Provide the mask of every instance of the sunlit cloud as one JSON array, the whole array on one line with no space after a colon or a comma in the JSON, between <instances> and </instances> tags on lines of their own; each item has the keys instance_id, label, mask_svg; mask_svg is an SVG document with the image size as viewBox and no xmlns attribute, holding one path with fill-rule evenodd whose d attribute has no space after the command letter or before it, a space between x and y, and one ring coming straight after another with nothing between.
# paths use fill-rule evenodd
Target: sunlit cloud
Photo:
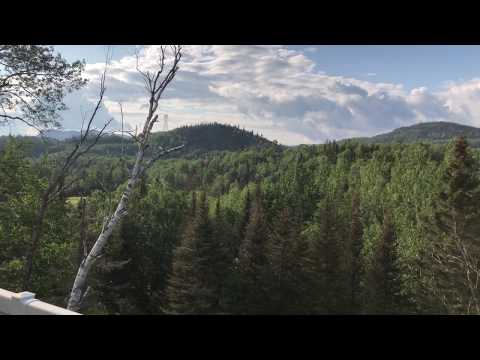
<instances>
[{"instance_id":1,"label":"sunlit cloud","mask_svg":"<svg viewBox=\"0 0 480 360\"><path fill-rule=\"evenodd\" d=\"M423 87L407 91L402 84L375 82L350 77L327 75L311 57L318 48L310 47L293 50L285 46L228 46L206 45L202 46L185 46L179 73L164 94L159 111L169 114L169 128L215 121L228 124L235 124L286 144L317 143L328 140L357 136L370 136L399 127L426 121L455 121L473 125L480 125L480 79L447 84L435 92ZM136 70L137 58L132 54L111 62L108 71L104 117L113 116L118 126L120 103L122 103L126 123L133 128L142 123L146 115L146 95L141 76ZM104 67L103 63L87 64L85 75L90 79L89 86L76 95L82 103L95 101L98 91L98 82ZM138 64L142 71L154 71L158 66L160 46L145 46L139 48ZM64 116L69 129L78 125L78 116ZM375 77L376 73L370 72L366 77ZM77 102L71 109L78 108Z\"/></svg>"}]
</instances>

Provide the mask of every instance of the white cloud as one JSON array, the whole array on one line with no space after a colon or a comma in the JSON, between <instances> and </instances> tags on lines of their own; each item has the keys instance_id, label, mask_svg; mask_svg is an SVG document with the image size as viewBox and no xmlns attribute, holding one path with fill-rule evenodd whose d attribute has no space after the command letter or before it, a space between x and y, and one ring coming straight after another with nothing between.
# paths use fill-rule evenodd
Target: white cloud
<instances>
[{"instance_id":1,"label":"white cloud","mask_svg":"<svg viewBox=\"0 0 480 360\"><path fill-rule=\"evenodd\" d=\"M357 136L368 136L423 121L456 121L480 126L480 78L458 83L450 83L435 93L423 87L406 91L401 84L380 83L339 76L330 76L322 72L308 55L310 50L293 50L284 46L207 46L186 46L178 75L165 92L159 111L169 113L169 125L173 127L189 124L215 121L240 125L287 144L322 142L329 139ZM145 94L141 78L136 71L136 57L132 54L112 63L109 69L105 106L110 113L118 118L118 100L123 102L126 121L133 127L143 121L146 111ZM139 64L143 71L153 71L158 64L159 46L145 46L140 51ZM92 81L84 95L90 99L95 99L96 93L95 89L104 64L88 64L85 72Z\"/></svg>"}]
</instances>

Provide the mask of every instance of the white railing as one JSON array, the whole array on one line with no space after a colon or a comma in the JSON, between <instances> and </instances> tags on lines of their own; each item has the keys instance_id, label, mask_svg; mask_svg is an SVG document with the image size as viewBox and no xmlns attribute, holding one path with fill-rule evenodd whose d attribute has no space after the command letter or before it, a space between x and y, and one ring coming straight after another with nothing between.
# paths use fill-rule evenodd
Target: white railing
<instances>
[{"instance_id":1,"label":"white railing","mask_svg":"<svg viewBox=\"0 0 480 360\"><path fill-rule=\"evenodd\" d=\"M35 294L28 292L15 293L0 288L0 315L81 315L81 314L53 305L41 301L35 298Z\"/></svg>"}]
</instances>

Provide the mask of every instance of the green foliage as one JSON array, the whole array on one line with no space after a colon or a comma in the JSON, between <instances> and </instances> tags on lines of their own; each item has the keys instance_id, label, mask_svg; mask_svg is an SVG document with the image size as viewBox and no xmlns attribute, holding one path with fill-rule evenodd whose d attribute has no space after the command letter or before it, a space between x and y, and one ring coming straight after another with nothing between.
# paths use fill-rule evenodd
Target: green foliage
<instances>
[{"instance_id":1,"label":"green foliage","mask_svg":"<svg viewBox=\"0 0 480 360\"><path fill-rule=\"evenodd\" d=\"M449 313L457 313L480 314L480 292L477 285L480 278L479 274L480 266L480 243L478 239L480 228L480 212L478 208L480 197L480 182L478 176L478 163L472 156L465 138L459 137L448 151L443 172L443 182L437 194L436 205L433 215L427 223L430 231L427 237L429 247L424 253L431 278L431 293L434 299Z\"/></svg>"},{"instance_id":2,"label":"green foliage","mask_svg":"<svg viewBox=\"0 0 480 360\"><path fill-rule=\"evenodd\" d=\"M0 45L0 107L4 110L0 117L0 122L19 121L35 126L46 127L53 125L58 126L58 111L66 108L63 102L63 98L66 94L83 86L87 81L80 76L86 63L78 61L71 64L54 51L53 47L49 47L37 45ZM15 116L9 115L5 112L15 113Z\"/></svg>"},{"instance_id":3,"label":"green foliage","mask_svg":"<svg viewBox=\"0 0 480 360\"><path fill-rule=\"evenodd\" d=\"M256 139L251 147L214 151L199 142L197 150L159 161L142 180L131 199L128 215L114 234L91 279L92 294L83 312L117 314L140 313L151 314L166 313L187 314L226 313L243 314L476 313L476 293L469 285L466 269L475 274L480 256L478 249L478 153L460 140L448 146L427 144L372 145L350 142L283 148L270 143L259 146ZM89 248L100 232L105 218L113 210L132 165L130 158L94 154L71 198L61 198L49 208L41 250L35 260L34 292L62 306L81 256L84 242ZM25 247L30 235L33 213L55 158L28 158L29 149L12 138L0 152L0 280L5 288L19 290ZM452 256L462 258L460 243L467 251L466 261L451 266L445 260ZM209 125L204 130L231 133L233 129ZM198 128L183 129L192 136Z\"/></svg>"},{"instance_id":4,"label":"green foliage","mask_svg":"<svg viewBox=\"0 0 480 360\"><path fill-rule=\"evenodd\" d=\"M46 183L38 174L25 156L21 144L12 139L0 154L0 279L2 286L13 291L24 291L21 287L23 273L20 268L20 263L23 266L36 208L38 204L40 194ZM40 270L36 273L32 283L33 291L41 298L63 306L65 296L74 268L70 261L73 243L70 214L62 201L55 201L51 206L47 215L44 244L35 260L35 264Z\"/></svg>"}]
</instances>

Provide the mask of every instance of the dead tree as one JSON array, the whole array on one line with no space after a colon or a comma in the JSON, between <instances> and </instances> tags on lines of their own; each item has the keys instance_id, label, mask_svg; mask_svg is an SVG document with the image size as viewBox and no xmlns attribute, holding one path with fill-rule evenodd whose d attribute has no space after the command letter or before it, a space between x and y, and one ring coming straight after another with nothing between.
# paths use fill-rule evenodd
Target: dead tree
<instances>
[{"instance_id":1,"label":"dead tree","mask_svg":"<svg viewBox=\"0 0 480 360\"><path fill-rule=\"evenodd\" d=\"M158 68L152 73L149 71L143 72L138 65L138 53L137 56L137 70L141 75L145 83L149 98L148 112L144 123L142 132L139 134L130 134L135 141L138 147L134 165L129 177L126 188L123 192L115 210L113 214L107 218L101 231L96 241L91 249L80 265L73 284L68 303L67 308L74 311L78 311L90 288L87 285L87 278L90 271L97 260L102 256L102 252L110 237L115 227L119 224L121 220L127 213L127 205L131 194L143 173L157 160L161 157L173 151L183 148L183 145L168 149L159 148L156 154L153 155L149 161L145 161L145 152L149 145L149 141L153 126L158 121L158 116L157 112L159 101L164 91L175 76L178 69L178 65L182 55L181 46L171 46L173 62L167 74L161 79L165 66L166 56L165 52L166 48L162 46Z\"/></svg>"},{"instance_id":2,"label":"dead tree","mask_svg":"<svg viewBox=\"0 0 480 360\"><path fill-rule=\"evenodd\" d=\"M98 130L93 128L93 123L99 110L102 105L104 95L106 90L105 82L109 58L107 54L105 68L100 80L100 88L99 97L95 107L88 119L84 119L80 135L74 147L59 167L54 170L51 175L47 186L41 196L39 205L36 211L33 223L30 244L27 253L24 268L24 274L23 285L24 289L30 289L34 265L34 259L40 244L44 221L49 205L63 194L65 194L80 178L74 175L78 159L88 153L97 143L102 136L106 133L105 130L113 119L108 120L104 123L103 127Z\"/></svg>"}]
</instances>

